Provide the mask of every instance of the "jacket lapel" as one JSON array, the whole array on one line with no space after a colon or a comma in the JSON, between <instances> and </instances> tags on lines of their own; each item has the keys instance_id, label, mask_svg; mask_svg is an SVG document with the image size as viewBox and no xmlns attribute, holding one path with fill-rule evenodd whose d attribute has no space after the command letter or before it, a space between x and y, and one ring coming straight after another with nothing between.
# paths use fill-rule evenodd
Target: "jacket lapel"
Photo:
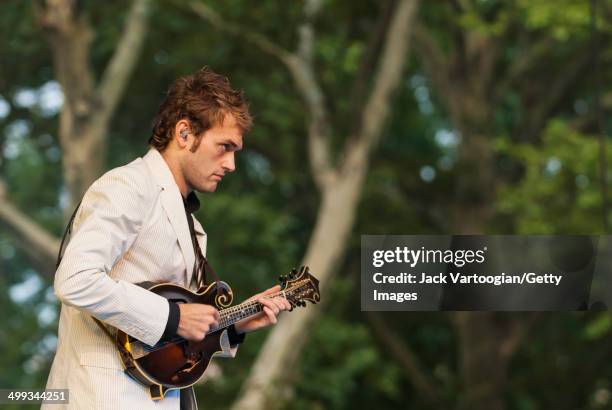
<instances>
[{"instance_id":1,"label":"jacket lapel","mask_svg":"<svg viewBox=\"0 0 612 410\"><path fill-rule=\"evenodd\" d=\"M171 172L161 154L156 149L150 149L148 153L143 157L152 173L156 183L161 188L160 197L161 203L175 232L184 259L186 270L185 278L187 287L189 285L195 260L195 257L184 206L181 194Z\"/></svg>"},{"instance_id":2,"label":"jacket lapel","mask_svg":"<svg viewBox=\"0 0 612 410\"><path fill-rule=\"evenodd\" d=\"M179 191L171 188L162 190L161 195L161 199L162 205L177 236L180 248L184 258L186 269L186 285L190 283L192 273L195 260L191 238L185 212L184 205L181 199L181 195Z\"/></svg>"}]
</instances>

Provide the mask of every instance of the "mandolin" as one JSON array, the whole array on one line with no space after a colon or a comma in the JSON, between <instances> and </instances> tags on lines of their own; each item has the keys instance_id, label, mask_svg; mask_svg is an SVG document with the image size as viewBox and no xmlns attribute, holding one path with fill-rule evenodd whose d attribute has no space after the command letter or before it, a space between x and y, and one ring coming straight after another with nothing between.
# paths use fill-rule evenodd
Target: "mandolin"
<instances>
[{"instance_id":1,"label":"mandolin","mask_svg":"<svg viewBox=\"0 0 612 410\"><path fill-rule=\"evenodd\" d=\"M179 285L164 283L147 287L150 291L177 303L199 303L213 305L219 310L220 318L218 326L210 329L203 340L195 342L179 337L150 346L118 330L115 338L115 342L126 373L142 384L148 387L152 400L161 400L168 390L190 387L202 378L212 358L222 350L220 340L223 331L234 323L263 311L263 305L256 301L248 301L235 306L230 306L233 299L232 291L227 283L220 281L194 292ZM308 267L303 267L298 271L294 269L287 275L280 278L281 290L277 293L265 296L269 298L283 296L290 302L292 309L298 306L306 306L306 300L315 303L320 302L319 281L309 273Z\"/></svg>"}]
</instances>

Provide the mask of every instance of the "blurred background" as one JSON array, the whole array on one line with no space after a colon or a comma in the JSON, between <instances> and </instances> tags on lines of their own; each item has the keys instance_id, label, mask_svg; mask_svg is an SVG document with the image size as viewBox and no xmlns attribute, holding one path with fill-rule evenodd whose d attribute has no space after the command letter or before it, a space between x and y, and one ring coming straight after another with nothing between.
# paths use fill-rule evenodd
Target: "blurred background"
<instances>
[{"instance_id":1,"label":"blurred background","mask_svg":"<svg viewBox=\"0 0 612 410\"><path fill-rule=\"evenodd\" d=\"M320 280L324 303L285 315L274 329L249 335L235 360L217 360L196 390L201 406L210 409L362 409L379 408L509 410L612 408L612 318L608 312L522 313L462 312L382 313L360 312L360 234L609 234L609 196L612 95L612 0L583 0L380 0L225 1L175 0L92 1L88 0L3 0L0 9L0 388L44 388L55 347L59 306L52 289L55 259L64 225L83 192L103 172L145 154L153 116L172 80L206 65L229 77L234 87L245 89L256 123L237 159L237 169L213 195L199 195L203 205L197 215L209 236L208 257L222 278L231 284L239 301L276 283L278 276L305 262Z\"/></svg>"}]
</instances>

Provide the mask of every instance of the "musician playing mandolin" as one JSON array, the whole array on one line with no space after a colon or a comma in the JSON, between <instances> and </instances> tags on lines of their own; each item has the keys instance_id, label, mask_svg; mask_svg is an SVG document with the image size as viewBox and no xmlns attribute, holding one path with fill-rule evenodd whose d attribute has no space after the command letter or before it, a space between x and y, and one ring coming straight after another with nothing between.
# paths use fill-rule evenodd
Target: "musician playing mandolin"
<instances>
[{"instance_id":1,"label":"musician playing mandolin","mask_svg":"<svg viewBox=\"0 0 612 410\"><path fill-rule=\"evenodd\" d=\"M207 234L192 214L200 205L194 192L213 193L225 175L235 170L235 153L243 148L243 135L251 128L252 120L242 92L232 89L227 79L205 67L194 74L177 79L170 88L156 115L148 153L126 165L109 171L91 185L73 217L71 235L56 273L54 288L61 305L57 350L47 384L47 389L69 389L69 403L64 408L79 409L177 409L196 404L180 390L169 390L154 402L148 388L128 375L117 351L108 336L123 332L143 346L156 346L175 339L196 343L211 337L208 333L218 327L219 356L233 357L246 333L275 324L280 312L291 308L291 304L279 293L280 287L276 286L250 298L259 301L263 311L224 328L220 324L219 310L211 305L199 303L178 303L149 290L143 283L169 283L196 290L218 281L206 258ZM126 351L134 354L134 346L126 343ZM56 404L47 408L57 409L62 407Z\"/></svg>"}]
</instances>

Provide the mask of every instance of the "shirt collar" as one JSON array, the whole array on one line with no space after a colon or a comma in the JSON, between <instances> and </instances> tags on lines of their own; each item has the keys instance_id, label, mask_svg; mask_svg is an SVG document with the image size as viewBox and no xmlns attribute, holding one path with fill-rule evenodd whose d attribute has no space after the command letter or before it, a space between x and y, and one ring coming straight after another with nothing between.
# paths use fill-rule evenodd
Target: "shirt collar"
<instances>
[{"instance_id":1,"label":"shirt collar","mask_svg":"<svg viewBox=\"0 0 612 410\"><path fill-rule=\"evenodd\" d=\"M192 191L188 194L187 198L183 198L183 202L185 206L186 211L190 213L193 213L200 209L200 202L196 195L194 191Z\"/></svg>"}]
</instances>

